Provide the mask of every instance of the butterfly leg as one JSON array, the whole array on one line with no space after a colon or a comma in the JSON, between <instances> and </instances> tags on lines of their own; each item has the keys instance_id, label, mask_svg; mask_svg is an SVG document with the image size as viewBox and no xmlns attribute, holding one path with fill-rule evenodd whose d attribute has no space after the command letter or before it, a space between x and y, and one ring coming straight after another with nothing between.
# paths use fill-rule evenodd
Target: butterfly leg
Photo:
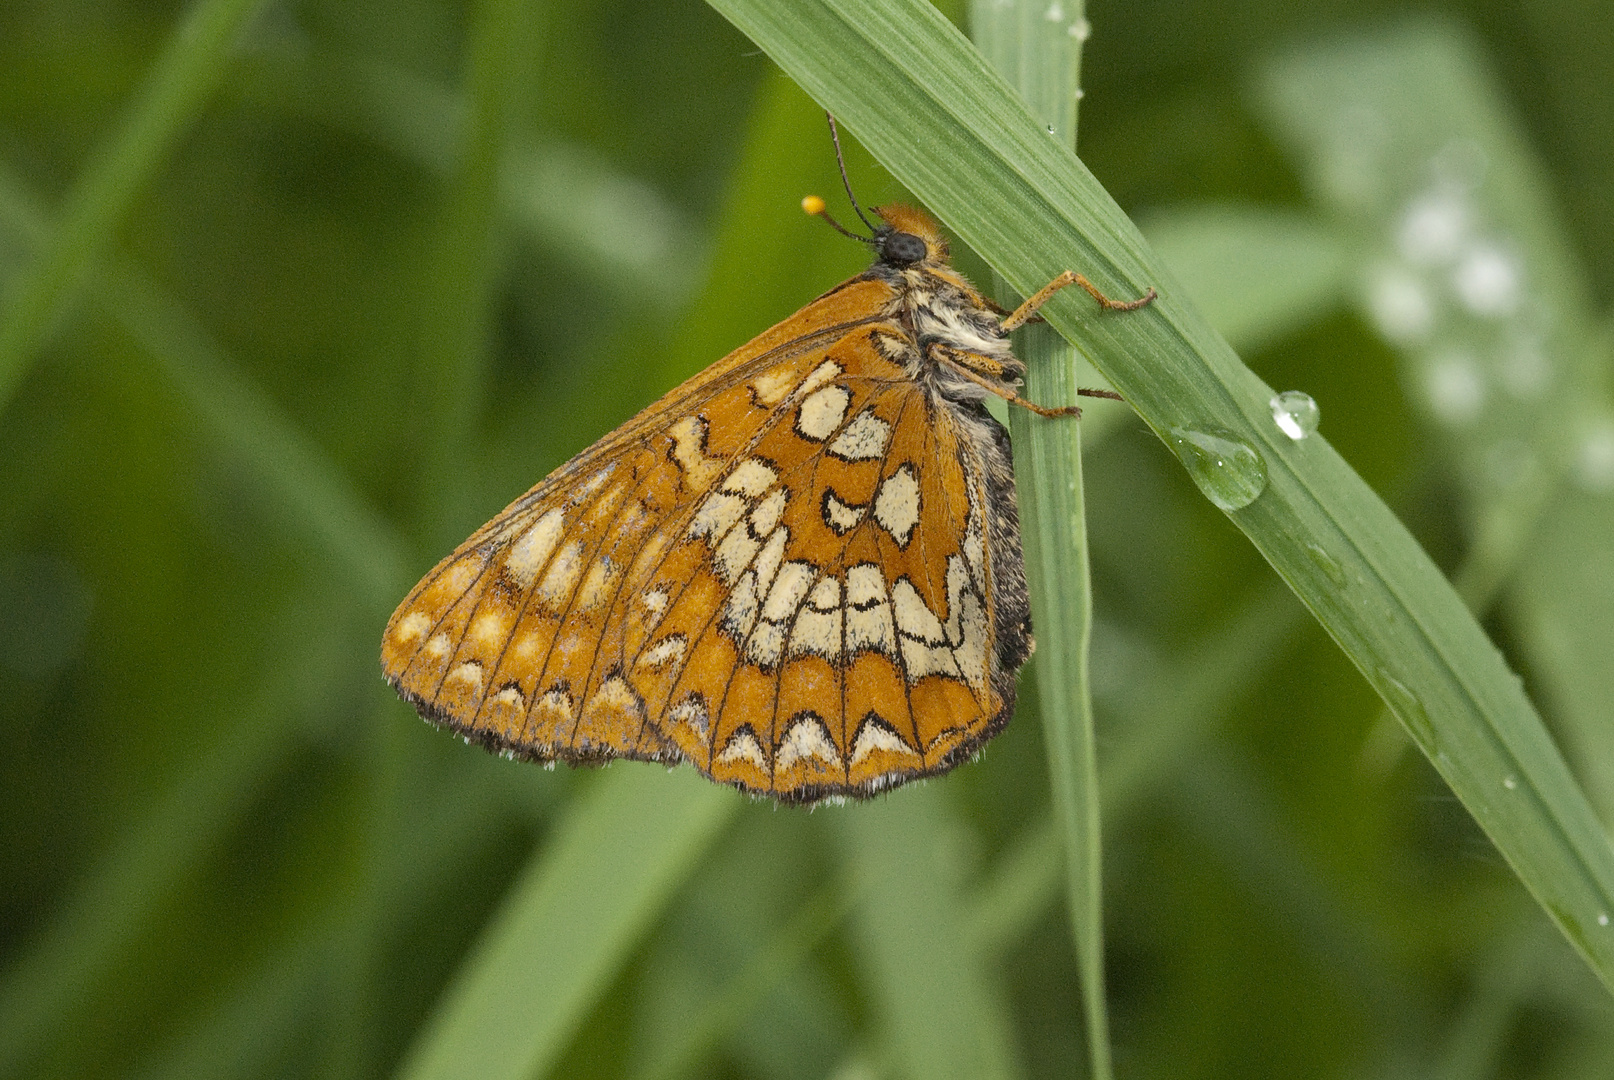
<instances>
[{"instance_id":1,"label":"butterfly leg","mask_svg":"<svg viewBox=\"0 0 1614 1080\"><path fill-rule=\"evenodd\" d=\"M1128 311L1140 308L1152 302L1157 296L1156 290L1150 287L1144 296L1136 300L1128 301L1113 300L1101 292L1083 275L1067 270L1055 278L1017 308L1003 320L1002 327L1005 332L1012 331L1035 317L1038 310L1048 299L1061 289L1073 284L1081 288L1096 300L1104 310Z\"/></svg>"},{"instance_id":2,"label":"butterfly leg","mask_svg":"<svg viewBox=\"0 0 1614 1080\"><path fill-rule=\"evenodd\" d=\"M1002 378L1002 365L989 357L957 350L938 351L934 353L952 369L1012 405L1023 407L1043 417L1080 417L1082 411L1079 406L1048 407L1037 404L1023 397L1010 387L991 380L981 373L982 368ZM1120 395L1112 391L1082 388L1077 391L1078 395L1122 400Z\"/></svg>"}]
</instances>

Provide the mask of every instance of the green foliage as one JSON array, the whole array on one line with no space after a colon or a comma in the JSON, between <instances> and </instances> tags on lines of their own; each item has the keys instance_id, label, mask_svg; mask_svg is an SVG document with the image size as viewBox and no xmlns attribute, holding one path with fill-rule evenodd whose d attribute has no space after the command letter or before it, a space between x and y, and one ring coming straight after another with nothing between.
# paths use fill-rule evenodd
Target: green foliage
<instances>
[{"instance_id":1,"label":"green foliage","mask_svg":"<svg viewBox=\"0 0 1614 1080\"><path fill-rule=\"evenodd\" d=\"M1593 1077L1614 1069L1608 839L1614 808L1614 426L1606 306L1613 289L1614 22L1594 4L1471 0L1437 23L1403 21L1395 5L1096 6L1082 68L1081 166L1027 117L953 27L915 3L722 0L712 9L651 3L190 4L29 2L0 11L0 708L9 738L1 767L0 1076L1071 1076L1090 1059L1065 867L1071 806L1053 799L1038 707L1064 714L1039 679L1024 679L1021 715L974 765L866 806L787 812L645 765L581 774L504 762L425 727L378 682L376 644L390 607L443 550L547 471L676 382L860 267L867 254L799 213L801 194L839 195L820 107L857 135L848 166L865 203L917 196L954 229L964 269L1028 292L1068 265L1120 296L1156 284L1163 300L1145 313L1097 316L1079 293L1050 304L1050 321L1137 409L1096 401L1082 421L1110 1025L1117 1076L1387 1075ZM1216 469L1173 429L1236 438L1265 464L1266 487L1248 506L1219 513L1178 462ZM1267 413L1268 385L1312 394L1326 435L1291 443Z\"/></svg>"}]
</instances>

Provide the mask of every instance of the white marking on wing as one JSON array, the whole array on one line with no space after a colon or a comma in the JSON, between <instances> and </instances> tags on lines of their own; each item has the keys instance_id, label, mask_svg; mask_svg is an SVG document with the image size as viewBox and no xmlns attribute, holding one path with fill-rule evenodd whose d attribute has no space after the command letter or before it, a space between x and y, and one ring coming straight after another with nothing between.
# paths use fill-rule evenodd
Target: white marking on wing
<instances>
[{"instance_id":1,"label":"white marking on wing","mask_svg":"<svg viewBox=\"0 0 1614 1080\"><path fill-rule=\"evenodd\" d=\"M705 498L691 520L686 535L691 538L708 537L711 543L716 544L743 516L749 504L741 495L727 492L713 492Z\"/></svg>"},{"instance_id":2,"label":"white marking on wing","mask_svg":"<svg viewBox=\"0 0 1614 1080\"><path fill-rule=\"evenodd\" d=\"M819 760L834 768L840 768L840 757L826 727L818 717L810 714L799 718L791 726L779 746L776 757L777 768L787 768L799 761Z\"/></svg>"},{"instance_id":3,"label":"white marking on wing","mask_svg":"<svg viewBox=\"0 0 1614 1080\"><path fill-rule=\"evenodd\" d=\"M750 516L750 522L752 529L757 535L766 537L770 535L778 523L786 506L788 496L785 488L778 488L757 504Z\"/></svg>"},{"instance_id":4,"label":"white marking on wing","mask_svg":"<svg viewBox=\"0 0 1614 1080\"><path fill-rule=\"evenodd\" d=\"M582 544L577 540L564 546L553 558L545 575L537 590L538 598L552 607L558 607L573 593L582 570L581 558Z\"/></svg>"},{"instance_id":5,"label":"white marking on wing","mask_svg":"<svg viewBox=\"0 0 1614 1080\"><path fill-rule=\"evenodd\" d=\"M560 508L553 508L545 513L511 544L505 556L505 569L522 589L529 588L547 561L563 531L564 515Z\"/></svg>"},{"instance_id":6,"label":"white marking on wing","mask_svg":"<svg viewBox=\"0 0 1614 1080\"><path fill-rule=\"evenodd\" d=\"M408 645L426 634L432 626L432 620L424 614L417 611L410 614L400 621L393 635L395 642L400 645Z\"/></svg>"},{"instance_id":7,"label":"white marking on wing","mask_svg":"<svg viewBox=\"0 0 1614 1080\"><path fill-rule=\"evenodd\" d=\"M883 481L875 498L873 510L876 521L895 539L899 546L906 546L913 530L919 520L920 489L912 468L905 464Z\"/></svg>"},{"instance_id":8,"label":"white marking on wing","mask_svg":"<svg viewBox=\"0 0 1614 1080\"><path fill-rule=\"evenodd\" d=\"M914 758L918 757L914 750L890 727L881 721L872 718L864 720L855 737L851 761L854 767L875 752L884 751Z\"/></svg>"},{"instance_id":9,"label":"white marking on wing","mask_svg":"<svg viewBox=\"0 0 1614 1080\"><path fill-rule=\"evenodd\" d=\"M730 738L725 748L717 755L717 760L724 763L742 760L748 761L761 771L766 772L768 768L767 761L761 746L749 728L743 728Z\"/></svg>"},{"instance_id":10,"label":"white marking on wing","mask_svg":"<svg viewBox=\"0 0 1614 1080\"><path fill-rule=\"evenodd\" d=\"M841 501L833 491L826 489L823 514L826 525L838 535L844 535L862 521L867 511L865 507L852 506Z\"/></svg>"},{"instance_id":11,"label":"white marking on wing","mask_svg":"<svg viewBox=\"0 0 1614 1080\"><path fill-rule=\"evenodd\" d=\"M892 431L889 423L866 410L857 415L828 446L829 452L848 461L875 459L884 455Z\"/></svg>"},{"instance_id":12,"label":"white marking on wing","mask_svg":"<svg viewBox=\"0 0 1614 1080\"><path fill-rule=\"evenodd\" d=\"M799 407L796 429L802 437L815 441L822 441L829 438L841 426L851 395L847 388L837 385L831 385L818 390L806 398Z\"/></svg>"},{"instance_id":13,"label":"white marking on wing","mask_svg":"<svg viewBox=\"0 0 1614 1080\"><path fill-rule=\"evenodd\" d=\"M723 491L738 492L753 498L760 496L778 480L778 473L760 459L748 458L740 462L723 482L722 487Z\"/></svg>"}]
</instances>

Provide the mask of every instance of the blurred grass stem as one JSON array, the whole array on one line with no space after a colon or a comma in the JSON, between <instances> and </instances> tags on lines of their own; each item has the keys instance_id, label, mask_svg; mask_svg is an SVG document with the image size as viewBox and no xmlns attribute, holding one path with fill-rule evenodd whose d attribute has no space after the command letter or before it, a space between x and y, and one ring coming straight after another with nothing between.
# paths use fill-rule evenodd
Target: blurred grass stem
<instances>
[{"instance_id":1,"label":"blurred grass stem","mask_svg":"<svg viewBox=\"0 0 1614 1080\"><path fill-rule=\"evenodd\" d=\"M1008 410L1018 484L1023 544L1038 648L1034 665L1056 817L1062 841L1068 904L1080 977L1091 1074L1100 1080L1112 1077L1103 959L1102 844L1098 775L1088 664L1092 619L1092 601L1083 491L1080 424L1073 420L1047 420L1022 409ZM973 35L984 56L1018 89L1030 112L1047 126L1051 135L1073 148L1076 140L1080 53L1086 27L1081 0L1062 9L1063 20L1050 20L1048 5L1032 0L975 0L970 6ZM1076 350L1048 326L1034 323L1015 333L1015 349L1027 366L1025 397L1046 407L1077 403ZM998 301L1012 308L1019 296L999 278L996 291Z\"/></svg>"}]
</instances>

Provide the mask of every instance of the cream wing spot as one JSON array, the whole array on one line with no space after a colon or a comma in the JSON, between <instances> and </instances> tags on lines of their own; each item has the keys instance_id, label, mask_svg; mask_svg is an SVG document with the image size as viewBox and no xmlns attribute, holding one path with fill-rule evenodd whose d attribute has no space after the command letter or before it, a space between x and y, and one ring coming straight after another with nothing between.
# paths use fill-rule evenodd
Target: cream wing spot
<instances>
[{"instance_id":1,"label":"cream wing spot","mask_svg":"<svg viewBox=\"0 0 1614 1080\"><path fill-rule=\"evenodd\" d=\"M746 528L731 529L712 557L713 570L725 585L733 586L755 557L762 545Z\"/></svg>"},{"instance_id":2,"label":"cream wing spot","mask_svg":"<svg viewBox=\"0 0 1614 1080\"><path fill-rule=\"evenodd\" d=\"M566 690L555 687L543 694L534 705L535 719L557 725L569 724L576 719L574 699Z\"/></svg>"},{"instance_id":3,"label":"cream wing spot","mask_svg":"<svg viewBox=\"0 0 1614 1080\"><path fill-rule=\"evenodd\" d=\"M836 578L826 577L817 583L807 598L806 604L797 614L790 636L790 651L792 655L813 654L828 660L838 660L842 654L842 616L840 583Z\"/></svg>"},{"instance_id":4,"label":"cream wing spot","mask_svg":"<svg viewBox=\"0 0 1614 1080\"><path fill-rule=\"evenodd\" d=\"M572 595L582 571L582 542L574 541L565 545L555 554L537 590L538 599L552 608L559 608Z\"/></svg>"},{"instance_id":5,"label":"cream wing spot","mask_svg":"<svg viewBox=\"0 0 1614 1080\"><path fill-rule=\"evenodd\" d=\"M759 536L767 537L771 534L780 521L787 503L788 495L783 487L772 492L755 507L750 516L751 529Z\"/></svg>"},{"instance_id":6,"label":"cream wing spot","mask_svg":"<svg viewBox=\"0 0 1614 1080\"><path fill-rule=\"evenodd\" d=\"M730 531L745 513L748 503L742 496L728 492L718 492L707 495L691 520L687 532L688 538L708 537L714 544Z\"/></svg>"},{"instance_id":7,"label":"cream wing spot","mask_svg":"<svg viewBox=\"0 0 1614 1080\"><path fill-rule=\"evenodd\" d=\"M961 673L966 681L977 691L984 690L987 682L987 646L988 626L985 611L976 595L969 592L960 601L961 617L961 640L954 650L954 655Z\"/></svg>"},{"instance_id":8,"label":"cream wing spot","mask_svg":"<svg viewBox=\"0 0 1614 1080\"><path fill-rule=\"evenodd\" d=\"M546 512L512 543L506 553L505 570L523 590L530 587L549 558L563 532L564 514L560 508L554 508Z\"/></svg>"},{"instance_id":9,"label":"cream wing spot","mask_svg":"<svg viewBox=\"0 0 1614 1080\"><path fill-rule=\"evenodd\" d=\"M900 737L894 729L878 718L871 715L862 722L854 739L851 763L855 768L876 751L882 751L916 759L920 756Z\"/></svg>"},{"instance_id":10,"label":"cream wing spot","mask_svg":"<svg viewBox=\"0 0 1614 1080\"><path fill-rule=\"evenodd\" d=\"M863 519L867 511L867 507L853 506L842 501L833 490L826 488L822 508L822 514L825 524L837 535L844 535L859 524Z\"/></svg>"},{"instance_id":11,"label":"cream wing spot","mask_svg":"<svg viewBox=\"0 0 1614 1080\"><path fill-rule=\"evenodd\" d=\"M451 669L444 681L444 690L462 685L466 692L473 697L481 694L483 683L483 669L481 664L475 661L465 661Z\"/></svg>"},{"instance_id":12,"label":"cream wing spot","mask_svg":"<svg viewBox=\"0 0 1614 1080\"><path fill-rule=\"evenodd\" d=\"M804 396L809 395L841 374L843 370L842 366L833 360L826 360L813 370L802 382L798 388L798 393Z\"/></svg>"},{"instance_id":13,"label":"cream wing spot","mask_svg":"<svg viewBox=\"0 0 1614 1080\"><path fill-rule=\"evenodd\" d=\"M757 579L754 571L746 571L731 589L725 604L721 623L722 629L737 641L743 642L750 633L756 621L759 605Z\"/></svg>"},{"instance_id":14,"label":"cream wing spot","mask_svg":"<svg viewBox=\"0 0 1614 1080\"><path fill-rule=\"evenodd\" d=\"M598 491L616 470L615 462L607 465L586 479L575 485L568 501L570 505L575 506L587 501Z\"/></svg>"},{"instance_id":15,"label":"cream wing spot","mask_svg":"<svg viewBox=\"0 0 1614 1080\"><path fill-rule=\"evenodd\" d=\"M778 663L783 653L786 641L786 626L782 623L767 621L762 621L755 626L747 639L745 656L748 662L761 667L768 668Z\"/></svg>"},{"instance_id":16,"label":"cream wing spot","mask_svg":"<svg viewBox=\"0 0 1614 1080\"><path fill-rule=\"evenodd\" d=\"M422 651L427 658L434 661L446 658L452 646L449 635L445 632L440 632L428 640Z\"/></svg>"},{"instance_id":17,"label":"cream wing spot","mask_svg":"<svg viewBox=\"0 0 1614 1080\"><path fill-rule=\"evenodd\" d=\"M814 564L802 561L790 561L781 568L763 607L762 618L775 622L785 621L791 618L805 596L817 572Z\"/></svg>"},{"instance_id":18,"label":"cream wing spot","mask_svg":"<svg viewBox=\"0 0 1614 1080\"><path fill-rule=\"evenodd\" d=\"M882 482L875 499L873 509L875 519L892 537L900 547L906 547L920 516L920 489L912 467L906 463Z\"/></svg>"},{"instance_id":19,"label":"cream wing spot","mask_svg":"<svg viewBox=\"0 0 1614 1080\"><path fill-rule=\"evenodd\" d=\"M604 603L611 595L612 587L620 572L619 568L608 559L602 557L591 565L579 591L576 610L582 612L590 611Z\"/></svg>"},{"instance_id":20,"label":"cream wing spot","mask_svg":"<svg viewBox=\"0 0 1614 1080\"><path fill-rule=\"evenodd\" d=\"M851 398L850 392L844 386L830 385L816 391L805 398L799 406L795 430L804 438L817 442L826 440L840 427Z\"/></svg>"},{"instance_id":21,"label":"cream wing spot","mask_svg":"<svg viewBox=\"0 0 1614 1080\"><path fill-rule=\"evenodd\" d=\"M768 772L768 765L766 757L761 746L748 724L738 729L730 738L722 750L717 756L717 761L726 763L740 761L747 761L761 771Z\"/></svg>"},{"instance_id":22,"label":"cream wing spot","mask_svg":"<svg viewBox=\"0 0 1614 1080\"><path fill-rule=\"evenodd\" d=\"M675 723L686 725L703 741L707 738L709 731L709 715L704 697L699 692L691 692L669 710L668 716Z\"/></svg>"},{"instance_id":23,"label":"cream wing spot","mask_svg":"<svg viewBox=\"0 0 1614 1080\"><path fill-rule=\"evenodd\" d=\"M786 398L797 382L797 375L794 369L787 364L762 373L751 382L750 386L757 403L765 407L773 407Z\"/></svg>"},{"instance_id":24,"label":"cream wing spot","mask_svg":"<svg viewBox=\"0 0 1614 1080\"><path fill-rule=\"evenodd\" d=\"M760 459L748 458L740 462L723 482L722 491L737 492L753 498L759 497L777 481L778 475L774 469Z\"/></svg>"},{"instance_id":25,"label":"cream wing spot","mask_svg":"<svg viewBox=\"0 0 1614 1080\"><path fill-rule=\"evenodd\" d=\"M847 461L857 461L881 458L885 453L891 432L891 424L866 410L857 415L828 446L828 452Z\"/></svg>"},{"instance_id":26,"label":"cream wing spot","mask_svg":"<svg viewBox=\"0 0 1614 1080\"><path fill-rule=\"evenodd\" d=\"M675 633L664 638L642 654L637 662L637 666L655 669L681 663L686 655L687 647L687 638L682 634Z\"/></svg>"},{"instance_id":27,"label":"cream wing spot","mask_svg":"<svg viewBox=\"0 0 1614 1080\"><path fill-rule=\"evenodd\" d=\"M525 709L525 698L516 686L512 685L502 689L488 700L490 705L503 706L511 708L519 712Z\"/></svg>"},{"instance_id":28,"label":"cream wing spot","mask_svg":"<svg viewBox=\"0 0 1614 1080\"><path fill-rule=\"evenodd\" d=\"M935 614L929 608L909 580L904 578L897 580L891 591L897 627L904 636L916 638L929 644L945 644L947 639L944 628Z\"/></svg>"},{"instance_id":29,"label":"cream wing spot","mask_svg":"<svg viewBox=\"0 0 1614 1080\"><path fill-rule=\"evenodd\" d=\"M666 586L658 586L657 588L647 591L641 596L640 601L646 612L653 620L658 621L661 616L665 614L670 600L670 593Z\"/></svg>"},{"instance_id":30,"label":"cream wing spot","mask_svg":"<svg viewBox=\"0 0 1614 1080\"><path fill-rule=\"evenodd\" d=\"M410 614L400 621L393 634L393 638L396 644L403 646L411 644L422 637L431 629L432 621L427 615L417 611Z\"/></svg>"},{"instance_id":31,"label":"cream wing spot","mask_svg":"<svg viewBox=\"0 0 1614 1080\"><path fill-rule=\"evenodd\" d=\"M826 727L818 716L809 712L796 718L780 743L776 756L777 767L784 770L800 761L820 761L832 768L838 769L841 765L840 757Z\"/></svg>"},{"instance_id":32,"label":"cream wing spot","mask_svg":"<svg viewBox=\"0 0 1614 1080\"><path fill-rule=\"evenodd\" d=\"M603 680L588 704L590 710L598 709L620 711L631 716L642 718L645 711L643 703L628 683L619 675L613 675Z\"/></svg>"},{"instance_id":33,"label":"cream wing spot","mask_svg":"<svg viewBox=\"0 0 1614 1080\"><path fill-rule=\"evenodd\" d=\"M479 613L470 625L467 636L469 642L478 652L489 653L497 651L507 637L514 623L513 613L501 608L490 608Z\"/></svg>"},{"instance_id":34,"label":"cream wing spot","mask_svg":"<svg viewBox=\"0 0 1614 1080\"><path fill-rule=\"evenodd\" d=\"M914 684L930 673L958 677L960 673L952 651L949 647L945 630L940 621L907 579L903 577L893 586L892 596L903 665L907 680Z\"/></svg>"},{"instance_id":35,"label":"cream wing spot","mask_svg":"<svg viewBox=\"0 0 1614 1080\"><path fill-rule=\"evenodd\" d=\"M673 441L670 453L672 459L681 469L687 486L694 491L705 490L711 485L723 468L723 461L709 456L705 449L707 430L707 423L704 418L697 416L686 416L677 421L668 431Z\"/></svg>"},{"instance_id":36,"label":"cream wing spot","mask_svg":"<svg viewBox=\"0 0 1614 1080\"><path fill-rule=\"evenodd\" d=\"M877 565L864 563L851 567L847 572L846 649L850 652L870 650L895 658L897 651L893 614L886 597L884 575Z\"/></svg>"},{"instance_id":37,"label":"cream wing spot","mask_svg":"<svg viewBox=\"0 0 1614 1080\"><path fill-rule=\"evenodd\" d=\"M753 564L755 570L757 592L759 597L769 589L780 566L785 548L788 542L790 534L788 527L781 526L774 529L770 534L767 542Z\"/></svg>"}]
</instances>

